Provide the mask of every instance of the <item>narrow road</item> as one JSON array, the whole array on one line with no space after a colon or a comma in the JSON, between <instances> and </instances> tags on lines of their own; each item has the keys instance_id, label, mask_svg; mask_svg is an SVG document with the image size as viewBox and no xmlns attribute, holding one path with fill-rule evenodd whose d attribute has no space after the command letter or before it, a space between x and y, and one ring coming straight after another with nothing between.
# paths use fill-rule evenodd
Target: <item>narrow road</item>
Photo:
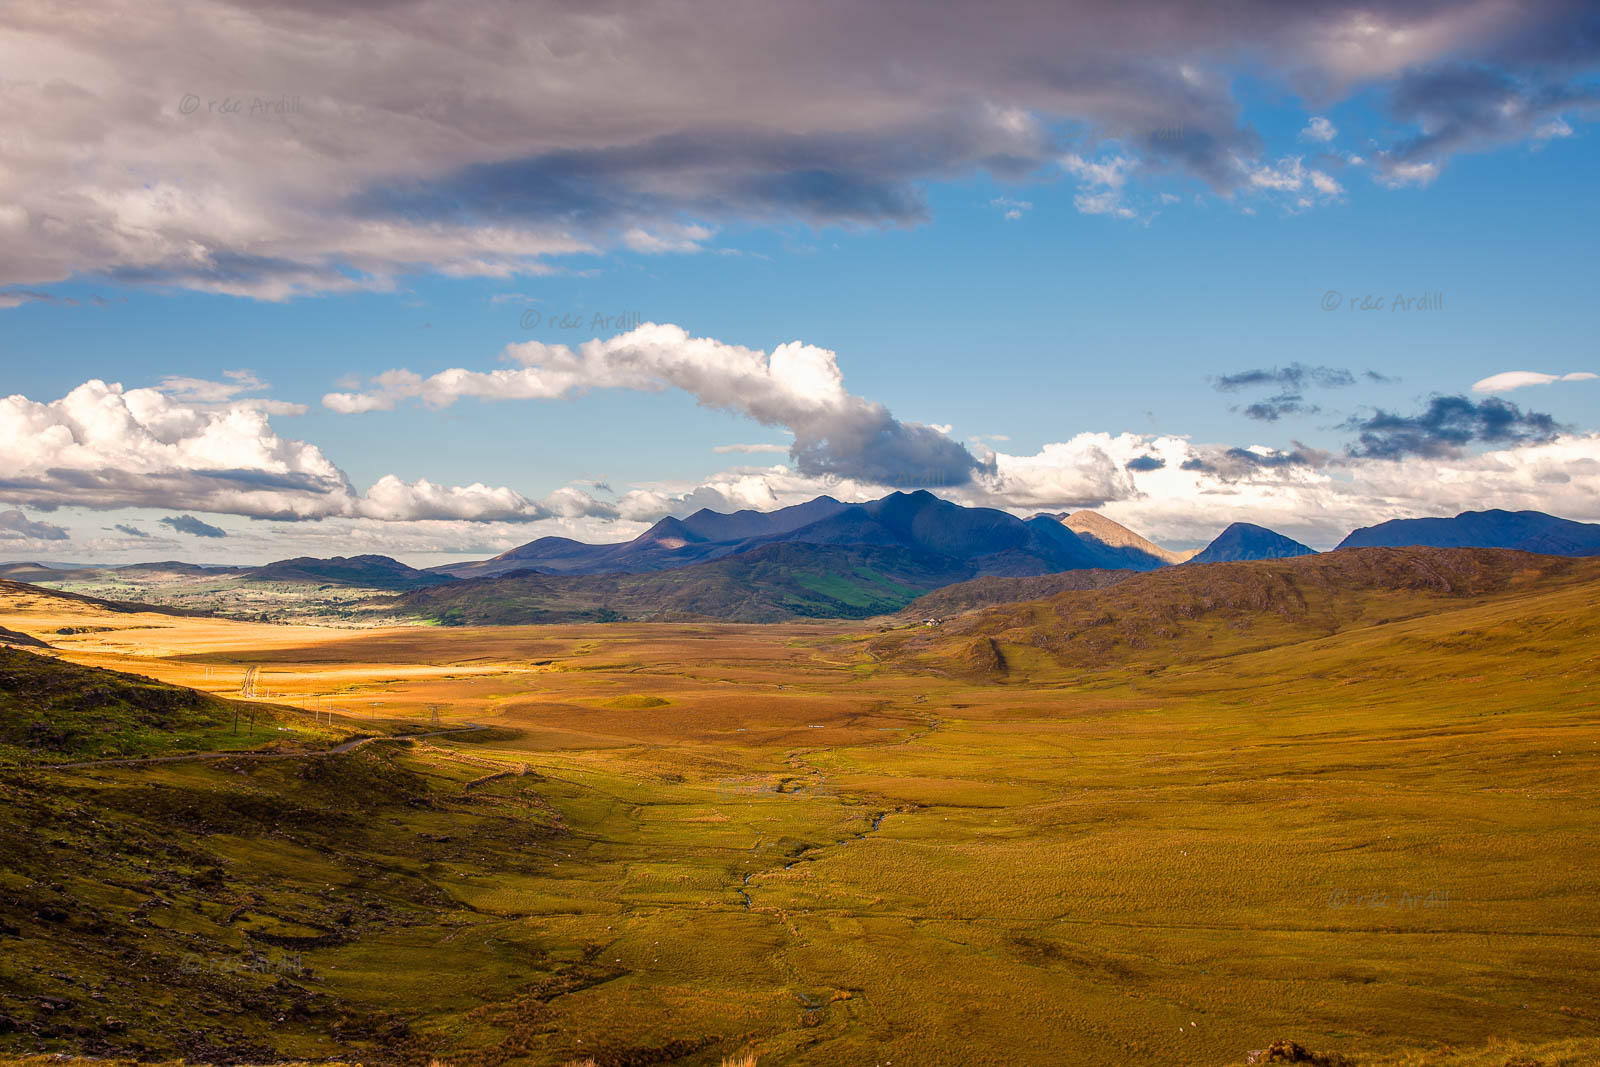
<instances>
[{"instance_id":1,"label":"narrow road","mask_svg":"<svg viewBox=\"0 0 1600 1067\"><path fill-rule=\"evenodd\" d=\"M103 766L129 766L193 760L226 758L271 759L319 758L344 754L373 742L411 740L462 732L480 731L489 728L481 724L468 724L462 727L409 735L379 736L355 739L326 750L305 752L269 753L245 751L204 752L156 757L112 759L32 766L18 769L35 770L51 770L76 769Z\"/></svg>"}]
</instances>

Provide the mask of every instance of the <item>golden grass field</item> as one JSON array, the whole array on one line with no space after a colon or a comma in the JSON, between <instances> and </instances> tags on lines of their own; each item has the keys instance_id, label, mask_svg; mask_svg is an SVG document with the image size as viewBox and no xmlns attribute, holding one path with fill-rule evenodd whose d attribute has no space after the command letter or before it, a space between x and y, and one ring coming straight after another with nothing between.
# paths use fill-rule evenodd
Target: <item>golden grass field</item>
<instances>
[{"instance_id":1,"label":"golden grass field","mask_svg":"<svg viewBox=\"0 0 1600 1067\"><path fill-rule=\"evenodd\" d=\"M1332 633L1257 633L1270 647L1182 653L1155 671L1141 656L1081 670L1013 646L1004 681L887 659L878 624L613 625L354 631L104 612L38 597L10 597L0 625L46 638L63 658L232 696L250 665L276 705L334 707L337 725L360 731L442 719L497 728L361 756L455 791L498 765L529 771L476 786L477 797L540 828L504 857L463 847L409 860L391 845L383 864L442 893L425 922L391 923L302 953L320 991L409 1025L388 1052L410 1063L712 1063L749 1053L765 1065L1234 1064L1280 1038L1360 1064L1456 1067L1600 1063L1600 588L1592 569L1482 597L1387 602ZM235 878L357 900L390 894L389 875L284 839L209 837ZM61 771L84 790L218 788L213 764ZM382 1038L335 1036L290 1022L261 1038L279 1059L384 1058ZM443 809L405 817L405 832L491 842L478 816ZM216 932L217 915L172 893L147 930Z\"/></svg>"}]
</instances>

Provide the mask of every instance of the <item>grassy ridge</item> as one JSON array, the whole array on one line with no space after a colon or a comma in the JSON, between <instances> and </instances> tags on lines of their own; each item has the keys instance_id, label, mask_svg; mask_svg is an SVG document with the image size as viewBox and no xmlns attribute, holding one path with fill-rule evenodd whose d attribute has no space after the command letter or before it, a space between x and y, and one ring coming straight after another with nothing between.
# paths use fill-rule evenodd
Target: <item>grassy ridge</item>
<instances>
[{"instance_id":1,"label":"grassy ridge","mask_svg":"<svg viewBox=\"0 0 1600 1067\"><path fill-rule=\"evenodd\" d=\"M136 675L77 665L48 656L0 646L0 764L41 764L105 758L143 757L204 750L233 750L259 747L269 739L291 744L339 736L339 731L315 725L305 716L269 705L233 701Z\"/></svg>"},{"instance_id":2,"label":"grassy ridge","mask_svg":"<svg viewBox=\"0 0 1600 1067\"><path fill-rule=\"evenodd\" d=\"M1107 667L1137 663L1160 666L1174 659L1230 655L1445 608L1454 602L1556 583L1594 584L1600 577L1600 563L1501 550L1379 548L1350 550L1290 559L1183 566L1135 576L1107 588L1064 592L1039 601L1000 605L969 613L934 631L898 631L877 641L875 651L909 667L954 670L968 675L975 641L991 640L1001 648L1004 662L986 672L997 676L1014 667L1024 676L1051 667Z\"/></svg>"},{"instance_id":3,"label":"grassy ridge","mask_svg":"<svg viewBox=\"0 0 1600 1067\"><path fill-rule=\"evenodd\" d=\"M1135 571L1088 569L1033 576L1013 577L985 576L954 584L920 596L902 610L910 617L943 617L992 606L1043 599L1065 592L1104 588L1140 573Z\"/></svg>"}]
</instances>

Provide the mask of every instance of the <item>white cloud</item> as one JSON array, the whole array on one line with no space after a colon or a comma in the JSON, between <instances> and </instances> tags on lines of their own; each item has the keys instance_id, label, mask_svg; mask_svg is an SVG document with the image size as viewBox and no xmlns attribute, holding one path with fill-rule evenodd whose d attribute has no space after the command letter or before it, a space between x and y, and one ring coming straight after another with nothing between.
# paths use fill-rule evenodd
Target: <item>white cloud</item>
<instances>
[{"instance_id":1,"label":"white cloud","mask_svg":"<svg viewBox=\"0 0 1600 1067\"><path fill-rule=\"evenodd\" d=\"M1557 117L1537 127L1533 133L1536 140L1546 140L1570 137L1574 132L1572 128L1564 119Z\"/></svg>"},{"instance_id":2,"label":"white cloud","mask_svg":"<svg viewBox=\"0 0 1600 1067\"><path fill-rule=\"evenodd\" d=\"M628 230L622 235L622 243L634 251L649 254L661 254L675 252L694 252L702 250L704 244L713 234L713 230L701 225L665 226L659 224L651 230L635 227Z\"/></svg>"},{"instance_id":3,"label":"white cloud","mask_svg":"<svg viewBox=\"0 0 1600 1067\"><path fill-rule=\"evenodd\" d=\"M1311 118L1306 128L1302 130L1300 135L1303 140L1325 143L1331 141L1337 136L1338 130L1326 117L1317 116Z\"/></svg>"},{"instance_id":4,"label":"white cloud","mask_svg":"<svg viewBox=\"0 0 1600 1067\"><path fill-rule=\"evenodd\" d=\"M1048 444L1031 456L998 455L996 473L970 486L941 492L965 503L999 507L1021 514L1091 507L1153 539L1178 543L1208 540L1232 521L1249 521L1272 528L1317 547L1331 547L1352 529L1399 517L1442 515L1493 508L1541 510L1582 521L1600 521L1600 434L1570 434L1546 442L1457 457L1366 461L1311 455L1312 462L1272 462L1292 457L1262 446L1247 450L1264 462L1228 463L1235 450L1194 444L1187 438L1169 435L1083 433L1064 442ZM1156 470L1129 470L1127 464L1143 456L1155 456L1164 464Z\"/></svg>"},{"instance_id":5,"label":"white cloud","mask_svg":"<svg viewBox=\"0 0 1600 1067\"><path fill-rule=\"evenodd\" d=\"M731 444L714 446L712 452L718 454L734 454L738 453L759 454L763 453L778 454L787 454L790 449L789 445L766 443L754 443L750 444Z\"/></svg>"},{"instance_id":6,"label":"white cloud","mask_svg":"<svg viewBox=\"0 0 1600 1067\"><path fill-rule=\"evenodd\" d=\"M509 490L483 486L443 487L424 481L408 484L391 475L383 478L364 496L355 491L344 473L314 445L278 436L259 402L246 398L230 404L186 403L165 389L123 389L121 385L91 379L50 404L15 395L0 400L0 493L43 507L82 507L99 510L146 507L279 519L313 519L349 514L394 521L423 519L530 520L548 516L548 510Z\"/></svg>"},{"instance_id":7,"label":"white cloud","mask_svg":"<svg viewBox=\"0 0 1600 1067\"><path fill-rule=\"evenodd\" d=\"M1003 209L1005 220L1019 220L1025 212L1032 209L1034 205L1029 201L1014 199L1010 197L1002 196L989 201L991 206Z\"/></svg>"},{"instance_id":8,"label":"white cloud","mask_svg":"<svg viewBox=\"0 0 1600 1067\"><path fill-rule=\"evenodd\" d=\"M1083 184L1074 198L1074 205L1082 214L1107 215L1130 219L1137 218L1137 213L1123 202L1123 194L1129 175L1135 166L1135 161L1129 157L1117 155L1091 161L1075 153L1062 157L1061 164L1067 171L1080 179Z\"/></svg>"},{"instance_id":9,"label":"white cloud","mask_svg":"<svg viewBox=\"0 0 1600 1067\"><path fill-rule=\"evenodd\" d=\"M1561 381L1574 381L1593 380L1600 376L1589 372L1575 372L1562 375L1556 375L1525 371L1513 371L1500 373L1478 381L1472 387L1473 391L1479 393L1489 393L1506 392L1524 387L1550 384Z\"/></svg>"},{"instance_id":10,"label":"white cloud","mask_svg":"<svg viewBox=\"0 0 1600 1067\"><path fill-rule=\"evenodd\" d=\"M1313 170L1309 172L1310 181L1318 193L1329 196L1337 196L1343 192L1342 186L1332 177L1321 171Z\"/></svg>"},{"instance_id":11,"label":"white cloud","mask_svg":"<svg viewBox=\"0 0 1600 1067\"><path fill-rule=\"evenodd\" d=\"M305 405L280 401L271 398L247 395L269 389L270 385L246 370L227 370L222 375L229 380L221 382L190 377L164 376L156 388L191 406L223 406L246 407L271 415L304 415L308 410Z\"/></svg>"},{"instance_id":12,"label":"white cloud","mask_svg":"<svg viewBox=\"0 0 1600 1067\"><path fill-rule=\"evenodd\" d=\"M596 338L574 347L533 341L507 346L502 356L519 367L484 372L452 367L426 378L402 368L377 376L368 392L328 394L323 403L341 414L385 410L408 398L441 408L464 398L491 400L547 400L594 388L657 391L675 387L693 395L702 406L742 414L765 426L788 428L796 437L789 453L804 472L874 479L891 485L963 480L977 463L967 450L934 427L896 420L884 405L848 393L834 352L797 341L777 346L769 354L709 338L693 337L677 325L649 323L604 340Z\"/></svg>"},{"instance_id":13,"label":"white cloud","mask_svg":"<svg viewBox=\"0 0 1600 1067\"><path fill-rule=\"evenodd\" d=\"M1403 162L1380 157L1375 176L1380 183L1391 188L1397 188L1409 185L1426 186L1436 179L1441 170L1437 162Z\"/></svg>"},{"instance_id":14,"label":"white cloud","mask_svg":"<svg viewBox=\"0 0 1600 1067\"><path fill-rule=\"evenodd\" d=\"M1343 188L1338 181L1323 171L1306 167L1301 157L1285 157L1274 164L1267 163L1253 164L1240 159L1239 164L1247 175L1249 188L1264 193L1292 194L1287 200L1296 208L1309 208L1316 205L1316 196L1336 197L1343 193Z\"/></svg>"}]
</instances>

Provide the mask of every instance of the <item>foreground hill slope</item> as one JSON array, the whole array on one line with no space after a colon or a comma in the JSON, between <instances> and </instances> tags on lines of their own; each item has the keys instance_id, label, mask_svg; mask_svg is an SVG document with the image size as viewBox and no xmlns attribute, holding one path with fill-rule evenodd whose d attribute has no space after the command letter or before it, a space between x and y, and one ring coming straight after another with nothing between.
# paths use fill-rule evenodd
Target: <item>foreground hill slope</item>
<instances>
[{"instance_id":1,"label":"foreground hill slope","mask_svg":"<svg viewBox=\"0 0 1600 1067\"><path fill-rule=\"evenodd\" d=\"M1009 670L1103 667L1118 664L1162 664L1176 658L1210 658L1282 644L1438 610L1444 601L1464 601L1570 584L1600 592L1600 563L1493 549L1356 549L1289 559L1183 566L1131 577L1104 589L1061 593L1041 600L982 609L951 620L939 629L895 632L877 640L875 652L908 665L1001 676Z\"/></svg>"},{"instance_id":2,"label":"foreground hill slope","mask_svg":"<svg viewBox=\"0 0 1600 1067\"><path fill-rule=\"evenodd\" d=\"M1600 555L1600 524L1581 523L1534 511L1511 512L1497 510L1463 512L1452 518L1426 518L1394 520L1353 531L1338 547L1343 548L1360 547L1425 545L1439 547L1479 547L1512 549L1546 554L1582 557Z\"/></svg>"},{"instance_id":3,"label":"foreground hill slope","mask_svg":"<svg viewBox=\"0 0 1600 1067\"><path fill-rule=\"evenodd\" d=\"M1202 640L1091 670L1014 664L1027 650L994 644L1011 677L1036 672L1042 685L998 685L875 661L849 627L575 626L497 633L420 629L282 647L264 662L358 684L384 701L470 700L497 729L322 758L196 762L81 770L0 770L0 1049L235 1063L345 1059L373 1065L652 1064L710 1067L748 1053L768 1067L872 1063L1108 1067L1236 1063L1285 1039L1316 1051L1266 1061L1448 1067L1575 1067L1596 1062L1592 1010L1600 995L1594 904L1600 884L1600 730L1591 705L1600 680L1592 564L1512 555L1504 574L1397 552L1432 569L1383 584L1330 573L1327 595L1294 578L1311 611L1364 620L1327 635L1272 597L1221 597L1179 626L1250 628L1238 653L1221 657ZM162 670L185 670L196 653L159 629L121 634L131 664L166 646ZM1326 565L1356 553L1214 568L1216 574ZM181 628L241 630L268 645L282 628L184 622ZM1106 597L1174 570L1068 596Z\"/></svg>"},{"instance_id":4,"label":"foreground hill slope","mask_svg":"<svg viewBox=\"0 0 1600 1067\"><path fill-rule=\"evenodd\" d=\"M296 753L277 741L265 755L79 768L53 766L108 746L135 753L200 747L215 752L227 703L194 691L0 648L0 754L21 753L21 765L0 758L0 1053L75 1050L87 1055L239 1064L290 1058L426 1064L423 1050L404 1048L415 1012L382 991L406 975L404 948L393 948L371 972L339 960L342 982L330 989L334 967L306 963L311 949L372 953L374 942L402 940L423 927L433 947L447 943L476 921L441 884L446 871L514 878L532 865L526 854L554 833L545 805L517 782L515 804L464 791L483 769L406 760L406 745L368 746L329 756ZM429 961L427 978L463 988L496 989L508 1000L515 988L498 971L488 927ZM558 968L545 967L541 979L557 987ZM595 982L581 961L565 970ZM259 708L255 746L265 733Z\"/></svg>"},{"instance_id":5,"label":"foreground hill slope","mask_svg":"<svg viewBox=\"0 0 1600 1067\"><path fill-rule=\"evenodd\" d=\"M128 601L112 600L59 590L18 581L0 580L0 600L12 609L22 609L58 606L70 609L106 612L117 614L154 614L178 617L197 617L207 614L200 611Z\"/></svg>"}]
</instances>

